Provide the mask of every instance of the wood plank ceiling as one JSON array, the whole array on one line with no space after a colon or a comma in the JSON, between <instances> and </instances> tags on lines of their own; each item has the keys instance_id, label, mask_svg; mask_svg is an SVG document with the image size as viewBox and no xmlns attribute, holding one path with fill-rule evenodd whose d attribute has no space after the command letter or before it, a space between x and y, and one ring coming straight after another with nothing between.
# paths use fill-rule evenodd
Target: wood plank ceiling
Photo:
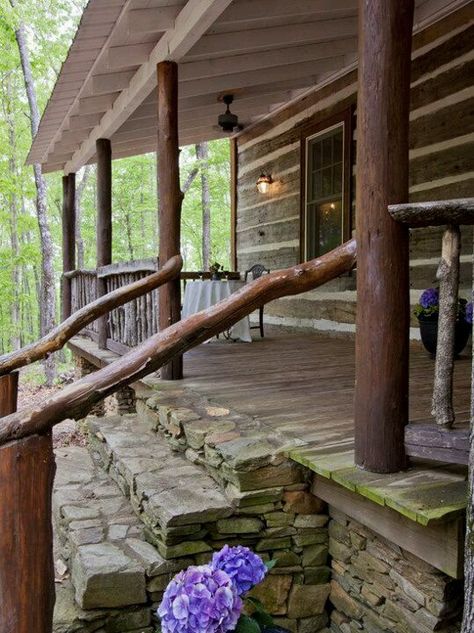
<instances>
[{"instance_id":1,"label":"wood plank ceiling","mask_svg":"<svg viewBox=\"0 0 474 633\"><path fill-rule=\"evenodd\" d=\"M355 65L357 50L357 0L180 0L89 0L76 35L42 119L38 134L33 143L27 162L41 162L45 172L63 170L67 173L76 171L86 163L95 162L95 140L102 137L111 139L114 159L156 150L156 63L165 59L179 61L180 144L184 145L227 136L217 128L217 116L226 109L221 99L224 94L234 94L234 102L231 108L245 127L308 90ZM460 0L416 0L416 27L419 28L467 2Z\"/></svg>"}]
</instances>

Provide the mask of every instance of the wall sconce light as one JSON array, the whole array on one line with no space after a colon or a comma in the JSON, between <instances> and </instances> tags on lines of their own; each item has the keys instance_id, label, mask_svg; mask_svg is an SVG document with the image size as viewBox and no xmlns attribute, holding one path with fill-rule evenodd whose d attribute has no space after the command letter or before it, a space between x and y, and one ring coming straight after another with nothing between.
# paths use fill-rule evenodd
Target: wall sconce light
<instances>
[{"instance_id":1,"label":"wall sconce light","mask_svg":"<svg viewBox=\"0 0 474 633\"><path fill-rule=\"evenodd\" d=\"M257 181L256 185L259 192L259 193L266 194L269 190L270 186L273 182L273 180L270 174L266 174L262 172Z\"/></svg>"}]
</instances>

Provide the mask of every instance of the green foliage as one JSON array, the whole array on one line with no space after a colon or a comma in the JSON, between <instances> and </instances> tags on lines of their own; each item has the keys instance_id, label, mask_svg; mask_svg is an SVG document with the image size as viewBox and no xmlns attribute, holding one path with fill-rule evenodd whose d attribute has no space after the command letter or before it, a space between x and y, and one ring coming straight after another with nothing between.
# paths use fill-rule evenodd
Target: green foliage
<instances>
[{"instance_id":1,"label":"green foliage","mask_svg":"<svg viewBox=\"0 0 474 633\"><path fill-rule=\"evenodd\" d=\"M40 109L44 109L48 100L87 0L17 0L13 10L9 0L0 0L0 158L0 297L0 353L8 352L15 346L26 344L39 338L39 297L41 253L35 206L36 191L31 167L25 165L31 142L30 118L14 31L21 22L25 27ZM113 161L113 260L120 261L152 257L158 254L156 159L154 153ZM211 259L221 262L226 270L230 267L230 200L229 145L227 141L210 142L208 173L211 213ZM197 173L185 196L182 214L182 248L186 270L202 270L202 231L201 172ZM95 268L96 212L95 166L89 169L81 199L80 231L84 250L84 268ZM48 191L48 217L54 242L54 258L58 299L61 270L61 239L62 173L46 176ZM191 172L200 166L194 146L182 148L181 157L181 179L183 184ZM84 170L77 174L78 187L82 179Z\"/></svg>"},{"instance_id":2,"label":"green foliage","mask_svg":"<svg viewBox=\"0 0 474 633\"><path fill-rule=\"evenodd\" d=\"M258 623L254 619L250 617L245 615L241 615L238 622L237 626L234 633L261 633L261 629Z\"/></svg>"}]
</instances>

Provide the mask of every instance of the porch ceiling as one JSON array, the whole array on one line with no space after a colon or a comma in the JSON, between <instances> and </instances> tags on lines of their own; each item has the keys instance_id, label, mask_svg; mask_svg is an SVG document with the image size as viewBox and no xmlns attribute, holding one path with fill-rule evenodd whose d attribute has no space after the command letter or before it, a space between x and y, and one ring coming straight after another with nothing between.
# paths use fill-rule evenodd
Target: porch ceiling
<instances>
[{"instance_id":1,"label":"porch ceiling","mask_svg":"<svg viewBox=\"0 0 474 633\"><path fill-rule=\"evenodd\" d=\"M179 122L180 144L184 145L227 136L216 127L217 117L225 108L221 100L224 94L234 94L235 100L232 109L245 127L269 114L274 109L352 67L356 63L357 45L357 0L197 0L89 0L79 27L44 114L28 158L29 163L40 162L46 172L63 170L67 173L76 171L85 164L95 162L95 141L99 138L111 138L114 159L156 150L157 113L156 100L156 63L167 59L179 62ZM419 29L467 2L463 0L416 0L415 29Z\"/></svg>"}]
</instances>

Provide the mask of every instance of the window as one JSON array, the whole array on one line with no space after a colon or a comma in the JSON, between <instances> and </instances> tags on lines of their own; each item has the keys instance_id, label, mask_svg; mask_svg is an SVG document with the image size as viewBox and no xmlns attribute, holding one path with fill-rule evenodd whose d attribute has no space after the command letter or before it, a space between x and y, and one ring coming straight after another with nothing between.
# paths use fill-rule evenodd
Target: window
<instances>
[{"instance_id":1,"label":"window","mask_svg":"<svg viewBox=\"0 0 474 633\"><path fill-rule=\"evenodd\" d=\"M350 204L348 183L350 166L348 159L347 124L344 119L330 126L326 126L315 133L304 137L303 171L305 179L303 210L304 214L304 259L308 260L326 253L339 245L347 239L350 233L350 221L349 208Z\"/></svg>"}]
</instances>

